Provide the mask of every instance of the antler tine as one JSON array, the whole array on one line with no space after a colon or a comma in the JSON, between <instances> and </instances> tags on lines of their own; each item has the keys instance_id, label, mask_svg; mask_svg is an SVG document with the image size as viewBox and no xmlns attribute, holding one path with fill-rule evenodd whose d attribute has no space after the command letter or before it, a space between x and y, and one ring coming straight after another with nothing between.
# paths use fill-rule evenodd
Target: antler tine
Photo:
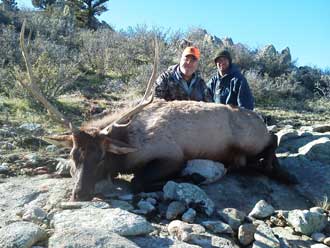
<instances>
[{"instance_id":1,"label":"antler tine","mask_svg":"<svg viewBox=\"0 0 330 248\"><path fill-rule=\"evenodd\" d=\"M38 86L34 83L34 79L32 71L32 67L28 57L28 54L25 46L24 37L25 30L26 20L24 20L22 26L20 34L20 45L22 53L25 63L30 83L29 84L23 81L19 80L20 84L29 91L31 95L44 105L44 106L59 122L67 128L68 128L73 132L77 130L72 124L72 123L65 118L47 99L43 96Z\"/></svg>"},{"instance_id":2,"label":"antler tine","mask_svg":"<svg viewBox=\"0 0 330 248\"><path fill-rule=\"evenodd\" d=\"M128 126L131 122L131 118L138 113L146 106L152 102L154 97L153 88L154 83L156 79L158 67L159 53L159 49L157 37L154 38L155 46L154 61L152 73L147 85L147 87L144 95L142 99L137 106L128 112L112 123L103 129L100 133L107 135L111 132L113 126L118 127L123 127Z\"/></svg>"}]
</instances>

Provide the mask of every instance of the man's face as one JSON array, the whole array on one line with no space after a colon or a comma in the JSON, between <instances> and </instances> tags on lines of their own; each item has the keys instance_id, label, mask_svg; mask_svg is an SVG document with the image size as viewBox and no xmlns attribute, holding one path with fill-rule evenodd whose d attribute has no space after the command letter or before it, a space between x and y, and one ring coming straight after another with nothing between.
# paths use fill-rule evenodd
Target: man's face
<instances>
[{"instance_id":1,"label":"man's face","mask_svg":"<svg viewBox=\"0 0 330 248\"><path fill-rule=\"evenodd\" d=\"M183 74L187 77L191 77L196 70L198 65L198 59L192 55L185 55L187 56L182 56L180 62L180 69Z\"/></svg>"},{"instance_id":2,"label":"man's face","mask_svg":"<svg viewBox=\"0 0 330 248\"><path fill-rule=\"evenodd\" d=\"M228 72L229 66L230 65L229 60L225 57L220 57L216 60L216 64L218 71L222 74L223 74L227 72Z\"/></svg>"}]
</instances>

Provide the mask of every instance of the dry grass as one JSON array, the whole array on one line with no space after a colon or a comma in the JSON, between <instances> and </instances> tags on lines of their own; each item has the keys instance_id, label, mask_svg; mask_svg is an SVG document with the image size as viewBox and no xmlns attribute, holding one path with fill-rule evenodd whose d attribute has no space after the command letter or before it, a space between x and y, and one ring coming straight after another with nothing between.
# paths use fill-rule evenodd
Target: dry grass
<instances>
[{"instance_id":1,"label":"dry grass","mask_svg":"<svg viewBox=\"0 0 330 248\"><path fill-rule=\"evenodd\" d=\"M317 205L317 206L322 208L323 209L327 211L330 211L330 204L329 200L327 196L324 196L322 201L319 201Z\"/></svg>"}]
</instances>

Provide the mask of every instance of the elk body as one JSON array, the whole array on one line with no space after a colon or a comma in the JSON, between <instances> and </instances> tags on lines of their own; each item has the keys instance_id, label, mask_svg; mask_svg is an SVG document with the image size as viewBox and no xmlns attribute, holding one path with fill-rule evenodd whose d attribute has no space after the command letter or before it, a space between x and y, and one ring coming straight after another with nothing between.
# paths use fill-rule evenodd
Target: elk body
<instances>
[{"instance_id":1,"label":"elk body","mask_svg":"<svg viewBox=\"0 0 330 248\"><path fill-rule=\"evenodd\" d=\"M220 104L190 101L177 101L169 102L158 100L146 106L126 127L113 127L108 136L94 130L104 128L101 121L91 122L82 127L80 131L68 136L52 137L53 141L61 141L68 145L72 145L71 157L73 161L72 175L75 181L73 192L73 199L88 199L93 195L95 183L108 174L113 177L120 173L134 173L133 182L135 189L143 190L147 187L179 172L187 160L196 159L208 159L222 162L229 168L243 167L249 164L256 164L260 158L264 158L261 166L266 170L273 172L277 165L277 160L275 156L276 141L269 133L261 118L254 112L244 109ZM103 122L108 123L112 116L107 116Z\"/></svg>"}]
</instances>

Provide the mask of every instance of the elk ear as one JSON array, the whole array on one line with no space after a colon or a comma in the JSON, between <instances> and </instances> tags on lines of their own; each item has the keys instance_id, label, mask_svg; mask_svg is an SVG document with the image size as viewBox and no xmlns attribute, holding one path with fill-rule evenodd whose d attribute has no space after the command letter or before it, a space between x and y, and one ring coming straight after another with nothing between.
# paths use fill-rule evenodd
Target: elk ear
<instances>
[{"instance_id":1,"label":"elk ear","mask_svg":"<svg viewBox=\"0 0 330 248\"><path fill-rule=\"evenodd\" d=\"M73 139L72 135L55 135L51 136L44 136L42 139L51 144L58 146L67 147L72 148L73 146Z\"/></svg>"},{"instance_id":2,"label":"elk ear","mask_svg":"<svg viewBox=\"0 0 330 248\"><path fill-rule=\"evenodd\" d=\"M131 147L127 144L124 142L118 140L107 138L104 139L105 150L109 152L121 155L130 153L135 152L139 149L132 147Z\"/></svg>"}]
</instances>

